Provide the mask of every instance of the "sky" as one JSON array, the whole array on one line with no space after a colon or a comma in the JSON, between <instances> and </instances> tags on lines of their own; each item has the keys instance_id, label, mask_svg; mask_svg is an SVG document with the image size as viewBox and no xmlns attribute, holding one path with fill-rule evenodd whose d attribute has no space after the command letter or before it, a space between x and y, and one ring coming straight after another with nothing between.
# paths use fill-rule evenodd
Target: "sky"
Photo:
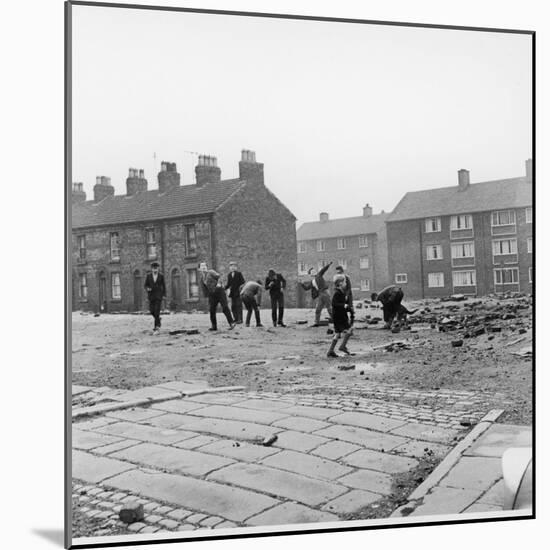
<instances>
[{"instance_id":1,"label":"sky","mask_svg":"<svg viewBox=\"0 0 550 550\"><path fill-rule=\"evenodd\" d=\"M375 213L391 211L407 191L457 185L457 169L469 169L472 183L524 175L526 159L532 156L531 38L527 35L403 27L81 6L73 6L73 181L81 181L90 199L97 174L109 176L117 194L124 194L128 167L144 168L149 189L156 189L160 161L176 162L183 185L194 184L195 153L217 156L223 179L237 177L241 149L255 150L257 160L264 163L265 183L298 218L298 223L317 220L323 210L333 218L362 215L362 207L369 202Z\"/></svg>"}]
</instances>

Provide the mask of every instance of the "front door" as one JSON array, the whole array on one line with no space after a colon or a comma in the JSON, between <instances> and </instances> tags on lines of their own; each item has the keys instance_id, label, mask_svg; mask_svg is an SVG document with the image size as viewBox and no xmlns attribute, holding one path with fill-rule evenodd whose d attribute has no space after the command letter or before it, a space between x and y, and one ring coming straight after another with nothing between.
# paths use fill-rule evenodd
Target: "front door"
<instances>
[{"instance_id":1,"label":"front door","mask_svg":"<svg viewBox=\"0 0 550 550\"><path fill-rule=\"evenodd\" d=\"M178 311L181 307L181 280L180 273L178 269L173 269L171 279L172 286L171 290L172 298L170 303L171 309Z\"/></svg>"},{"instance_id":2,"label":"front door","mask_svg":"<svg viewBox=\"0 0 550 550\"><path fill-rule=\"evenodd\" d=\"M99 312L107 312L107 282L105 273L101 272L99 276L99 284L98 288L99 294L98 298Z\"/></svg>"},{"instance_id":3,"label":"front door","mask_svg":"<svg viewBox=\"0 0 550 550\"><path fill-rule=\"evenodd\" d=\"M139 312L142 308L142 303L143 291L141 273L137 270L134 274L134 310Z\"/></svg>"}]
</instances>

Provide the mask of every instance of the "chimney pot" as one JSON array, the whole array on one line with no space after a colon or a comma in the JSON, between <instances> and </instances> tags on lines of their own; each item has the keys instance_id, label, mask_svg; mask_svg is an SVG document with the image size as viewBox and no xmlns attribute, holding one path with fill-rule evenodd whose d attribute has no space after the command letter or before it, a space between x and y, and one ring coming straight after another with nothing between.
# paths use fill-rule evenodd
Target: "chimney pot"
<instances>
[{"instance_id":1,"label":"chimney pot","mask_svg":"<svg viewBox=\"0 0 550 550\"><path fill-rule=\"evenodd\" d=\"M158 177L159 192L162 193L169 191L169 190L180 186L180 181L181 177L177 170L176 163L164 161L161 164L161 172L159 172Z\"/></svg>"},{"instance_id":2,"label":"chimney pot","mask_svg":"<svg viewBox=\"0 0 550 550\"><path fill-rule=\"evenodd\" d=\"M201 186L210 183L219 183L221 180L221 171L217 164L217 158L209 155L199 155L197 167L195 167L196 181L196 186Z\"/></svg>"},{"instance_id":3,"label":"chimney pot","mask_svg":"<svg viewBox=\"0 0 550 550\"><path fill-rule=\"evenodd\" d=\"M327 222L329 219L329 214L326 212L321 212L319 216L320 222Z\"/></svg>"},{"instance_id":4,"label":"chimney pot","mask_svg":"<svg viewBox=\"0 0 550 550\"><path fill-rule=\"evenodd\" d=\"M94 187L94 201L97 202L102 200L106 197L114 195L114 188L111 184L111 178L104 176L96 176L96 184Z\"/></svg>"},{"instance_id":5,"label":"chimney pot","mask_svg":"<svg viewBox=\"0 0 550 550\"><path fill-rule=\"evenodd\" d=\"M530 158L528 159L527 159L525 163L526 167L526 179L527 183L532 183L532 159Z\"/></svg>"},{"instance_id":6,"label":"chimney pot","mask_svg":"<svg viewBox=\"0 0 550 550\"><path fill-rule=\"evenodd\" d=\"M464 190L465 190L469 187L470 183L470 174L468 170L464 169L460 169L459 171L458 169L458 177L459 189L463 191Z\"/></svg>"},{"instance_id":7,"label":"chimney pot","mask_svg":"<svg viewBox=\"0 0 550 550\"><path fill-rule=\"evenodd\" d=\"M367 203L365 207L363 207L363 216L365 217L369 217L372 215L373 211L372 207Z\"/></svg>"}]
</instances>

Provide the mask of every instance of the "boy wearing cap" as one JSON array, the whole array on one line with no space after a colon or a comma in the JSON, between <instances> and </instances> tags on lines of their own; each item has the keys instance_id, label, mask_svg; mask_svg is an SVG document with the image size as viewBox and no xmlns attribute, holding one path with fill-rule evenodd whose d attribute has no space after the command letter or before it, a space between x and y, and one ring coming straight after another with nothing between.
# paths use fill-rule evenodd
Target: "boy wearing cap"
<instances>
[{"instance_id":1,"label":"boy wearing cap","mask_svg":"<svg viewBox=\"0 0 550 550\"><path fill-rule=\"evenodd\" d=\"M147 274L145 282L145 289L147 292L149 304L149 309L151 314L154 318L154 333L158 332L161 326L161 320L160 313L162 304L162 300L166 297L166 289L164 277L159 271L159 263L154 261L151 265L151 272Z\"/></svg>"}]
</instances>

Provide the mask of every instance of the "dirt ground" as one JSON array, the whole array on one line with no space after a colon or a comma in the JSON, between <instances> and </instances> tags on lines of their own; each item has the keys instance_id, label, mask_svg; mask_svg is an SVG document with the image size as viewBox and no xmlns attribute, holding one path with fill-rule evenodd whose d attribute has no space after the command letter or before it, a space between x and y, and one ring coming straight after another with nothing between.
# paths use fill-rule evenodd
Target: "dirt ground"
<instances>
[{"instance_id":1,"label":"dirt ground","mask_svg":"<svg viewBox=\"0 0 550 550\"><path fill-rule=\"evenodd\" d=\"M416 389L483 390L503 394L507 402L501 422L524 424L532 424L532 310L530 298L452 301L428 300L406 303L407 307L420 309L411 319L411 329L394 334L372 319L381 318L381 309L370 307L357 308L355 332L348 346L355 356L328 360L326 354L331 336L327 334L327 327L313 327L313 310L288 309L285 313L286 328L271 328L270 312L262 310L261 315L265 328L239 326L230 332L222 313L218 313L218 332L208 332L209 316L204 313L177 313L164 315L161 334L152 334L152 318L147 315L117 314L96 316L75 312L72 317L72 384L132 389L173 380L205 379L213 386L242 385L254 391L299 391L302 386L320 385L353 387L366 380ZM181 329L199 329L199 335L168 334ZM337 367L355 365L355 369L341 370ZM452 341L462 340L460 347L454 347ZM393 343L393 351L385 346Z\"/></svg>"}]
</instances>

